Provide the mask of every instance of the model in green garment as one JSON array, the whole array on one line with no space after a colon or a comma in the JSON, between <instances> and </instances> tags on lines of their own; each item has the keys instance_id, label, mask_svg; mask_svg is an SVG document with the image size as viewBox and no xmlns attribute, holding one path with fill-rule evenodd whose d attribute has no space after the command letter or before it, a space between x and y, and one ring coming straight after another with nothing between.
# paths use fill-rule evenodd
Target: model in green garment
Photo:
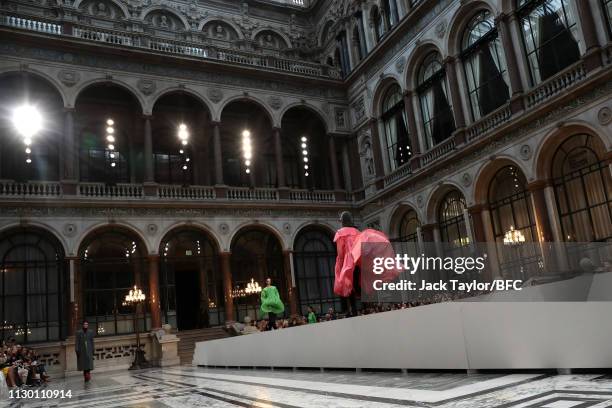
<instances>
[{"instance_id":1,"label":"model in green garment","mask_svg":"<svg viewBox=\"0 0 612 408\"><path fill-rule=\"evenodd\" d=\"M284 312L284 305L281 300L279 293L276 287L272 285L272 281L271 278L266 278L266 287L262 289L261 296L261 310L262 314L268 313L268 330L272 330L276 329L275 325L276 321L276 315Z\"/></svg>"}]
</instances>

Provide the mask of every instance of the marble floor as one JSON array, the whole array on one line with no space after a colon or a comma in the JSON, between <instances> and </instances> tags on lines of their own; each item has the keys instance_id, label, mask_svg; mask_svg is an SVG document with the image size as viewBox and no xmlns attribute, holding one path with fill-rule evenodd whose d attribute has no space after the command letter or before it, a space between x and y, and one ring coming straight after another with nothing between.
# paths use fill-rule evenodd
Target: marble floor
<instances>
[{"instance_id":1,"label":"marble floor","mask_svg":"<svg viewBox=\"0 0 612 408\"><path fill-rule=\"evenodd\" d=\"M601 374L578 375L514 374L410 373L327 371L304 371L253 369L230 370L183 366L174 368L94 373L92 382L84 385L80 377L57 379L49 384L46 389L72 390L72 398L60 400L12 400L3 394L0 407L119 407L140 408L241 407L368 407L377 408L390 407L493 408L597 408L612 407L612 376Z\"/></svg>"}]
</instances>

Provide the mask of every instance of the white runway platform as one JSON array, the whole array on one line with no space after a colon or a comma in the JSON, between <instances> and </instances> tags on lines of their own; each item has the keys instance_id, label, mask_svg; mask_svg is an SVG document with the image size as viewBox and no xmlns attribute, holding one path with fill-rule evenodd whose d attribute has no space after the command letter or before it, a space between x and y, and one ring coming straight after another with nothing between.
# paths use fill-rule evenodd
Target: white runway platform
<instances>
[{"instance_id":1,"label":"white runway platform","mask_svg":"<svg viewBox=\"0 0 612 408\"><path fill-rule=\"evenodd\" d=\"M611 273L579 277L574 280L528 288L521 295L524 300L509 302L489 297L478 302L456 302L431 305L256 334L197 343L193 364L203 366L346 368L415 369L553 369L612 368L612 308ZM575 301L537 301L547 299L554 299L564 292L571 294Z\"/></svg>"}]
</instances>

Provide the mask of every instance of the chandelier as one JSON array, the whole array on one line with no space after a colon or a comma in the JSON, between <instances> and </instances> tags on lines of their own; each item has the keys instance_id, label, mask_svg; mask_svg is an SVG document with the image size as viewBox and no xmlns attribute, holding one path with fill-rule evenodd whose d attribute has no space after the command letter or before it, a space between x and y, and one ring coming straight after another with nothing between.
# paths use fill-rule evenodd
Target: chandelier
<instances>
[{"instance_id":1,"label":"chandelier","mask_svg":"<svg viewBox=\"0 0 612 408\"><path fill-rule=\"evenodd\" d=\"M251 278L251 281L247 284L246 291L247 294L256 294L261 292L263 290L262 289L258 282L255 282L253 278Z\"/></svg>"},{"instance_id":2,"label":"chandelier","mask_svg":"<svg viewBox=\"0 0 612 408\"><path fill-rule=\"evenodd\" d=\"M139 288L135 285L133 289L130 289L129 293L125 296L124 304L126 305L133 304L137 304L143 302L145 299L145 295L140 288Z\"/></svg>"},{"instance_id":3,"label":"chandelier","mask_svg":"<svg viewBox=\"0 0 612 408\"><path fill-rule=\"evenodd\" d=\"M525 242L525 238L524 234L520 231L519 230L515 230L513 226L511 226L509 231L506 232L504 236L503 241L504 245L514 245L521 244Z\"/></svg>"},{"instance_id":4,"label":"chandelier","mask_svg":"<svg viewBox=\"0 0 612 408\"><path fill-rule=\"evenodd\" d=\"M245 290L241 288L237 285L236 288L232 289L231 294L232 298L241 298L246 296L246 294Z\"/></svg>"}]
</instances>

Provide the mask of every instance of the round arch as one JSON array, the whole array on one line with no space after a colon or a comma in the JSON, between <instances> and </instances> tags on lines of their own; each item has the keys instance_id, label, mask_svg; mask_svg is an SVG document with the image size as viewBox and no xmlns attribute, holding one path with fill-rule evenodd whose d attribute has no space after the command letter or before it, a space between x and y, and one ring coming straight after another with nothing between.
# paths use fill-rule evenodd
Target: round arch
<instances>
[{"instance_id":1,"label":"round arch","mask_svg":"<svg viewBox=\"0 0 612 408\"><path fill-rule=\"evenodd\" d=\"M523 164L510 157L505 157L498 157L483 164L476 172L474 186L474 204L486 204L488 200L488 194L490 183L501 168L508 166L513 166L519 169L527 177L529 176L529 172L527 168L525 168Z\"/></svg>"},{"instance_id":2,"label":"round arch","mask_svg":"<svg viewBox=\"0 0 612 408\"><path fill-rule=\"evenodd\" d=\"M123 14L123 18L128 18L130 17L130 13L128 7L124 4L119 1L113 0L109 0L112 4L120 9ZM73 8L78 10L82 3L84 3L88 0L76 0L73 6Z\"/></svg>"},{"instance_id":3,"label":"round arch","mask_svg":"<svg viewBox=\"0 0 612 408\"><path fill-rule=\"evenodd\" d=\"M101 78L97 78L85 82L78 87L75 91L70 102L70 106L75 106L77 101L84 91L92 87L100 85L110 84L119 87L123 89L127 92L131 94L138 103L142 114L147 114L144 107L148 105L147 104L144 98L136 88L125 82L114 78L113 79Z\"/></svg>"},{"instance_id":4,"label":"round arch","mask_svg":"<svg viewBox=\"0 0 612 408\"><path fill-rule=\"evenodd\" d=\"M437 218L438 209L441 201L447 193L456 190L460 192L467 201L468 196L462 187L456 182L447 180L432 190L429 195L426 201L426 223L435 223L438 221Z\"/></svg>"},{"instance_id":5,"label":"round arch","mask_svg":"<svg viewBox=\"0 0 612 408\"><path fill-rule=\"evenodd\" d=\"M603 150L610 152L612 149L612 141L601 137L598 131L586 123L569 123L555 129L548 133L542 140L536 149L534 162L535 169L534 173L538 180L546 180L551 178L551 167L554 154L558 147L568 138L577 134L586 134L592 136L594 140L600 143Z\"/></svg>"},{"instance_id":6,"label":"round arch","mask_svg":"<svg viewBox=\"0 0 612 408\"><path fill-rule=\"evenodd\" d=\"M406 89L411 90L416 89L418 82L418 72L421 65L426 56L433 52L437 52L443 60L445 56L442 52L438 44L430 40L428 40L419 45L411 54L407 61L405 79Z\"/></svg>"},{"instance_id":7,"label":"round arch","mask_svg":"<svg viewBox=\"0 0 612 408\"><path fill-rule=\"evenodd\" d=\"M403 202L398 204L393 208L389 222L387 231L389 232L389 237L396 237L400 235L400 223L402 219L407 212L412 211L417 215L417 219L420 223L422 217L418 210L416 206L411 203L407 202Z\"/></svg>"},{"instance_id":8,"label":"round arch","mask_svg":"<svg viewBox=\"0 0 612 408\"><path fill-rule=\"evenodd\" d=\"M202 31L204 27L210 23L218 22L226 24L232 28L235 32L239 39L244 39L244 35L242 31L233 21L223 18L219 16L211 16L204 19L198 24L198 32Z\"/></svg>"},{"instance_id":9,"label":"round arch","mask_svg":"<svg viewBox=\"0 0 612 408\"><path fill-rule=\"evenodd\" d=\"M330 32L334 25L334 20L329 20L322 26L321 30L318 35L318 42L321 47L325 46L325 42L330 33Z\"/></svg>"},{"instance_id":10,"label":"round arch","mask_svg":"<svg viewBox=\"0 0 612 408\"><path fill-rule=\"evenodd\" d=\"M182 231L187 230L196 231L204 235L209 239L217 253L221 252L221 246L219 241L215 235L212 229L205 225L197 223L180 222L171 225L161 234L155 244L158 249L158 253L161 254L162 250L161 246L167 239L173 235Z\"/></svg>"},{"instance_id":11,"label":"round arch","mask_svg":"<svg viewBox=\"0 0 612 408\"><path fill-rule=\"evenodd\" d=\"M300 234L305 230L311 228L317 228L325 231L333 238L335 234L335 230L331 225L317 221L315 222L309 221L305 221L297 227L291 237L291 247L288 249L292 250L295 249L295 243Z\"/></svg>"},{"instance_id":12,"label":"round arch","mask_svg":"<svg viewBox=\"0 0 612 408\"><path fill-rule=\"evenodd\" d=\"M391 86L396 85L404 92L400 80L394 76L388 75L383 78L379 81L375 87L374 95L372 99L372 116L376 118L382 116L382 110L381 108L384 96L387 91Z\"/></svg>"},{"instance_id":13,"label":"round arch","mask_svg":"<svg viewBox=\"0 0 612 408\"><path fill-rule=\"evenodd\" d=\"M183 25L185 30L189 30L190 26L185 16L181 13L177 13L176 10L164 5L152 5L142 10L140 18L144 20L147 16L149 14L156 11L163 11L173 15L181 21Z\"/></svg>"},{"instance_id":14,"label":"round arch","mask_svg":"<svg viewBox=\"0 0 612 408\"><path fill-rule=\"evenodd\" d=\"M331 125L328 121L327 116L321 109L314 105L307 102L295 102L286 106L280 111L279 115L279 120L281 124L286 113L291 110L297 108L302 108L306 109L310 111L318 117L324 125L326 133L330 131Z\"/></svg>"},{"instance_id":15,"label":"round arch","mask_svg":"<svg viewBox=\"0 0 612 408\"><path fill-rule=\"evenodd\" d=\"M234 102L248 102L256 104L259 107L265 112L272 126L276 126L280 127L277 118L269 106L265 102L258 98L251 95L236 95L224 101L222 105L218 108L218 119L220 120L226 108Z\"/></svg>"},{"instance_id":16,"label":"round arch","mask_svg":"<svg viewBox=\"0 0 612 408\"><path fill-rule=\"evenodd\" d=\"M24 228L30 228L42 231L51 235L56 239L61 246L64 254L72 256L73 252L64 238L61 233L53 228L52 226L37 222L33 221L29 221L26 223L14 222L3 226L0 230L0 237L3 234L8 232L13 229Z\"/></svg>"},{"instance_id":17,"label":"round arch","mask_svg":"<svg viewBox=\"0 0 612 408\"><path fill-rule=\"evenodd\" d=\"M4 69L0 69L0 81L6 76L13 75L18 75L24 73L24 72L37 78L47 83L59 95L60 99L65 107L71 107L68 98L64 92L62 87L60 83L58 83L56 79L50 76L45 73L29 68L25 70L13 68L8 68Z\"/></svg>"},{"instance_id":18,"label":"round arch","mask_svg":"<svg viewBox=\"0 0 612 408\"><path fill-rule=\"evenodd\" d=\"M237 226L233 233L230 236L228 240L229 245L228 248L230 251L236 240L241 234L250 229L257 229L265 231L270 233L277 239L281 246L281 248L285 249L288 247L283 239L282 235L273 225L263 222L254 223L251 221L247 221Z\"/></svg>"},{"instance_id":19,"label":"round arch","mask_svg":"<svg viewBox=\"0 0 612 408\"><path fill-rule=\"evenodd\" d=\"M84 230L75 244L75 255L79 256L82 248L92 236L93 237L108 230L119 230L125 233L134 235L139 240L147 254L153 253L148 246L148 242L142 233L136 227L124 222L116 222L112 223L101 223L95 224Z\"/></svg>"},{"instance_id":20,"label":"round arch","mask_svg":"<svg viewBox=\"0 0 612 408\"><path fill-rule=\"evenodd\" d=\"M177 86L175 87L171 87L165 88L160 90L151 97L147 106L147 110L152 112L160 99L168 95L175 94L180 94L182 93L190 96L194 98L204 106L212 117L213 111L212 107L207 99L202 95L196 91L188 88L182 88Z\"/></svg>"},{"instance_id":21,"label":"round arch","mask_svg":"<svg viewBox=\"0 0 612 408\"><path fill-rule=\"evenodd\" d=\"M255 30L252 34L252 39L256 39L259 34L267 31L272 33L282 38L285 43L286 48L291 48L292 43L290 38L284 33L280 31L270 27L262 27L260 28Z\"/></svg>"},{"instance_id":22,"label":"round arch","mask_svg":"<svg viewBox=\"0 0 612 408\"><path fill-rule=\"evenodd\" d=\"M483 10L487 10L495 17L498 13L492 4L485 0L478 0L462 5L453 16L449 24L449 28L447 38L446 48L448 55L455 56L460 54L461 50L461 44L465 27L468 22L479 12Z\"/></svg>"}]
</instances>

